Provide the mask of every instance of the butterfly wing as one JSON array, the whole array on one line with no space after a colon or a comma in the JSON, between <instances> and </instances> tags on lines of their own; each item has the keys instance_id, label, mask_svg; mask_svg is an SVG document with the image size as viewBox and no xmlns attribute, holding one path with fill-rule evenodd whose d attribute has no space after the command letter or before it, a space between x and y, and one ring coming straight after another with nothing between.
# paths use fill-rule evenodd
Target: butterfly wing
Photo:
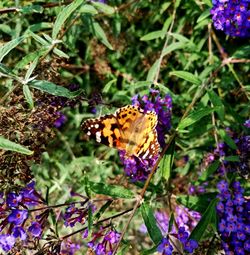
<instances>
[{"instance_id":1,"label":"butterfly wing","mask_svg":"<svg viewBox=\"0 0 250 255\"><path fill-rule=\"evenodd\" d=\"M121 135L120 140L121 144L123 144L122 148L125 148L126 154L128 156L134 155L143 159L150 158L158 154L160 148L157 137L157 133L155 128L157 124L157 116L155 112L149 111L145 113L141 108L134 106L129 105L121 108L117 110L116 115L117 121L119 125Z\"/></svg>"},{"instance_id":2,"label":"butterfly wing","mask_svg":"<svg viewBox=\"0 0 250 255\"><path fill-rule=\"evenodd\" d=\"M115 115L111 114L109 115L105 115L95 119L91 119L84 121L82 125L81 126L82 130L91 138L95 139L98 142L110 147L114 147L118 149L122 149L119 145L120 132L118 126L117 120Z\"/></svg>"}]
</instances>

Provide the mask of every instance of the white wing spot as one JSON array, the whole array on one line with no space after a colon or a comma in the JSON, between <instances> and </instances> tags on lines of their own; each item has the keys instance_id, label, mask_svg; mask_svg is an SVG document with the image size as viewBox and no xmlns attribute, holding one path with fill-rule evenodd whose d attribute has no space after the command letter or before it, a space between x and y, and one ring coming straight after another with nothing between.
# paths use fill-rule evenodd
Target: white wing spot
<instances>
[{"instance_id":1,"label":"white wing spot","mask_svg":"<svg viewBox=\"0 0 250 255\"><path fill-rule=\"evenodd\" d=\"M91 134L90 130L89 132L88 130L87 135L90 136Z\"/></svg>"},{"instance_id":2,"label":"white wing spot","mask_svg":"<svg viewBox=\"0 0 250 255\"><path fill-rule=\"evenodd\" d=\"M147 150L143 156L142 158L144 159L148 156L149 152L149 150Z\"/></svg>"},{"instance_id":3,"label":"white wing spot","mask_svg":"<svg viewBox=\"0 0 250 255\"><path fill-rule=\"evenodd\" d=\"M94 126L92 123L91 127L93 128Z\"/></svg>"},{"instance_id":4,"label":"white wing spot","mask_svg":"<svg viewBox=\"0 0 250 255\"><path fill-rule=\"evenodd\" d=\"M95 124L95 128L98 129L99 128L99 124Z\"/></svg>"},{"instance_id":5,"label":"white wing spot","mask_svg":"<svg viewBox=\"0 0 250 255\"><path fill-rule=\"evenodd\" d=\"M89 126L88 129L89 130L92 128Z\"/></svg>"},{"instance_id":6,"label":"white wing spot","mask_svg":"<svg viewBox=\"0 0 250 255\"><path fill-rule=\"evenodd\" d=\"M101 141L101 132L99 131L97 132L96 133L96 141L100 143Z\"/></svg>"}]
</instances>

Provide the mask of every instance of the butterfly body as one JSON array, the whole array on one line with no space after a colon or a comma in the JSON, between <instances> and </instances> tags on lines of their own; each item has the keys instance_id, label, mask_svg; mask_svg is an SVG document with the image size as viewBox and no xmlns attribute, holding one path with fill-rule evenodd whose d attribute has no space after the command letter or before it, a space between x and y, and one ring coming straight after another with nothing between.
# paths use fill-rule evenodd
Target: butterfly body
<instances>
[{"instance_id":1,"label":"butterfly body","mask_svg":"<svg viewBox=\"0 0 250 255\"><path fill-rule=\"evenodd\" d=\"M82 125L83 130L86 134L100 143L107 145L107 146L116 148L119 150L125 151L125 157L129 157L134 156L144 159L151 158L159 154L160 147L157 138L156 126L157 124L157 116L154 111L149 111L145 113L142 109L136 106L129 105L118 109L114 114L104 115L99 118L86 120Z\"/></svg>"}]
</instances>

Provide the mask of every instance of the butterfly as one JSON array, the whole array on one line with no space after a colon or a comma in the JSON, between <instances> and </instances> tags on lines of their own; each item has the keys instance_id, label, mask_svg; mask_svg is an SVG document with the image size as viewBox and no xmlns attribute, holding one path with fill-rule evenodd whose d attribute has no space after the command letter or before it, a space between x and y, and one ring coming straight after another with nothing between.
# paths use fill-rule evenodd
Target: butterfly
<instances>
[{"instance_id":1,"label":"butterfly","mask_svg":"<svg viewBox=\"0 0 250 255\"><path fill-rule=\"evenodd\" d=\"M93 138L99 143L125 151L125 157L130 157L135 156L141 159L150 159L158 155L159 155L160 146L158 142L156 127L158 120L156 113L153 111L144 112L144 110L136 106L129 105L118 109L115 113L106 115L93 119L89 119L83 122L81 126L82 130L91 138Z\"/></svg>"}]
</instances>

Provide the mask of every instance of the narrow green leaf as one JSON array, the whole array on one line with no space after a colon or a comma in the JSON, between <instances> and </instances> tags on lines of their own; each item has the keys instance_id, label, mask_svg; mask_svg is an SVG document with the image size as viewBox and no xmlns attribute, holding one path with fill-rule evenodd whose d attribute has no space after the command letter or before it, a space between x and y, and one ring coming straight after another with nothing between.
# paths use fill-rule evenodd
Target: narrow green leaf
<instances>
[{"instance_id":1,"label":"narrow green leaf","mask_svg":"<svg viewBox=\"0 0 250 255\"><path fill-rule=\"evenodd\" d=\"M175 142L173 141L166 152L166 153L160 163L160 169L162 176L166 181L169 180L171 173L172 166L173 164L174 156Z\"/></svg>"},{"instance_id":2,"label":"narrow green leaf","mask_svg":"<svg viewBox=\"0 0 250 255\"><path fill-rule=\"evenodd\" d=\"M214 106L218 106L218 110L216 111L221 121L225 120L224 119L225 114L225 110L222 100L221 102L221 98L212 90L211 90L209 91L208 92L209 98L213 105Z\"/></svg>"},{"instance_id":3,"label":"narrow green leaf","mask_svg":"<svg viewBox=\"0 0 250 255\"><path fill-rule=\"evenodd\" d=\"M208 205L212 199L216 198L217 193L215 191L214 193L210 193L200 194L199 196L183 195L178 195L177 198L177 202L192 210L197 211L201 213L204 213L207 209Z\"/></svg>"},{"instance_id":4,"label":"narrow green leaf","mask_svg":"<svg viewBox=\"0 0 250 255\"><path fill-rule=\"evenodd\" d=\"M28 5L26 6L25 6L19 10L21 13L25 14L38 13L42 13L44 9L41 5Z\"/></svg>"},{"instance_id":5,"label":"narrow green leaf","mask_svg":"<svg viewBox=\"0 0 250 255\"><path fill-rule=\"evenodd\" d=\"M57 18L54 24L52 32L52 39L54 40L56 39L58 34L65 22L71 15L83 2L82 0L76 0L64 8L62 10L57 17Z\"/></svg>"},{"instance_id":6,"label":"narrow green leaf","mask_svg":"<svg viewBox=\"0 0 250 255\"><path fill-rule=\"evenodd\" d=\"M147 250L142 250L141 255L144 255L155 254L155 252L157 252L158 245L156 245L151 248Z\"/></svg>"},{"instance_id":7,"label":"narrow green leaf","mask_svg":"<svg viewBox=\"0 0 250 255\"><path fill-rule=\"evenodd\" d=\"M24 86L23 84L23 92L26 100L30 108L33 109L34 105L34 103L31 91L30 92L29 86L25 84Z\"/></svg>"},{"instance_id":8,"label":"narrow green leaf","mask_svg":"<svg viewBox=\"0 0 250 255\"><path fill-rule=\"evenodd\" d=\"M113 200L108 200L99 210L95 215L94 221L95 220L96 221L98 221L102 215L106 210L107 209L108 209L111 204L112 204Z\"/></svg>"},{"instance_id":9,"label":"narrow green leaf","mask_svg":"<svg viewBox=\"0 0 250 255\"><path fill-rule=\"evenodd\" d=\"M53 24L49 22L41 22L33 24L28 27L27 31L37 32L45 29L51 29L53 26Z\"/></svg>"},{"instance_id":10,"label":"narrow green leaf","mask_svg":"<svg viewBox=\"0 0 250 255\"><path fill-rule=\"evenodd\" d=\"M45 46L49 47L50 45L50 43L42 38L42 37L36 34L31 31L28 31L28 32L31 36L33 38L38 42L44 46Z\"/></svg>"},{"instance_id":11,"label":"narrow green leaf","mask_svg":"<svg viewBox=\"0 0 250 255\"><path fill-rule=\"evenodd\" d=\"M123 187L116 185L110 185L102 183L89 182L90 184L90 189L97 194L102 194L110 196L114 198L124 198L129 199L134 198L134 195L132 191Z\"/></svg>"},{"instance_id":12,"label":"narrow green leaf","mask_svg":"<svg viewBox=\"0 0 250 255\"><path fill-rule=\"evenodd\" d=\"M161 37L162 39L165 35L165 32L161 30L156 30L158 31L154 31L149 33L145 35L140 38L141 41L147 41L156 39Z\"/></svg>"},{"instance_id":13,"label":"narrow green leaf","mask_svg":"<svg viewBox=\"0 0 250 255\"><path fill-rule=\"evenodd\" d=\"M13 49L23 41L26 37L27 36L22 36L12 40L0 47L0 62L2 62L3 58Z\"/></svg>"},{"instance_id":14,"label":"narrow green leaf","mask_svg":"<svg viewBox=\"0 0 250 255\"><path fill-rule=\"evenodd\" d=\"M183 71L173 71L168 74L170 75L174 75L185 80L194 84L199 85L201 84L201 80L196 76L189 72Z\"/></svg>"},{"instance_id":15,"label":"narrow green leaf","mask_svg":"<svg viewBox=\"0 0 250 255\"><path fill-rule=\"evenodd\" d=\"M160 63L158 58L151 67L148 73L147 78L146 80L152 82L153 82L157 72L159 65Z\"/></svg>"},{"instance_id":16,"label":"narrow green leaf","mask_svg":"<svg viewBox=\"0 0 250 255\"><path fill-rule=\"evenodd\" d=\"M219 109L216 107L213 108L203 108L195 111L190 114L184 119L180 122L177 128L179 130L181 130L195 123L205 116Z\"/></svg>"},{"instance_id":17,"label":"narrow green leaf","mask_svg":"<svg viewBox=\"0 0 250 255\"><path fill-rule=\"evenodd\" d=\"M224 129L220 129L222 130L219 130L219 134L222 139L227 145L233 149L235 149L236 151L237 147L237 146L234 141L227 133Z\"/></svg>"},{"instance_id":18,"label":"narrow green leaf","mask_svg":"<svg viewBox=\"0 0 250 255\"><path fill-rule=\"evenodd\" d=\"M201 219L193 230L190 236L190 239L193 239L197 241L198 242L200 241L208 226L208 225L212 223L212 219L214 219L214 215L216 212L215 213L216 207L216 203L217 205L218 199L216 198L212 200L207 208L207 209L203 215Z\"/></svg>"},{"instance_id":19,"label":"narrow green leaf","mask_svg":"<svg viewBox=\"0 0 250 255\"><path fill-rule=\"evenodd\" d=\"M53 53L62 58L69 58L69 56L67 54L60 50L56 48L54 48L53 51Z\"/></svg>"},{"instance_id":20,"label":"narrow green leaf","mask_svg":"<svg viewBox=\"0 0 250 255\"><path fill-rule=\"evenodd\" d=\"M155 219L152 208L150 207L148 203L144 202L141 206L140 210L145 224L150 237L154 243L154 244L158 245L161 241L163 237L159 228L157 225L156 219Z\"/></svg>"},{"instance_id":21,"label":"narrow green leaf","mask_svg":"<svg viewBox=\"0 0 250 255\"><path fill-rule=\"evenodd\" d=\"M210 7L214 6L212 5L212 1L210 0L202 0L203 4L204 3Z\"/></svg>"},{"instance_id":22,"label":"narrow green leaf","mask_svg":"<svg viewBox=\"0 0 250 255\"><path fill-rule=\"evenodd\" d=\"M0 136L0 149L13 151L23 154L28 155L32 155L33 153L34 152L21 145L4 138L5 137Z\"/></svg>"},{"instance_id":23,"label":"narrow green leaf","mask_svg":"<svg viewBox=\"0 0 250 255\"><path fill-rule=\"evenodd\" d=\"M110 81L104 86L104 87L102 91L104 93L108 93L111 87L117 80L118 79L114 79Z\"/></svg>"},{"instance_id":24,"label":"narrow green leaf","mask_svg":"<svg viewBox=\"0 0 250 255\"><path fill-rule=\"evenodd\" d=\"M233 156L228 156L224 158L225 161L236 162L240 162L240 159L238 155L231 155Z\"/></svg>"},{"instance_id":25,"label":"narrow green leaf","mask_svg":"<svg viewBox=\"0 0 250 255\"><path fill-rule=\"evenodd\" d=\"M198 17L197 22L198 23L204 20L209 17L210 17L211 13L210 15L210 9L206 9L203 13L202 11L202 14Z\"/></svg>"},{"instance_id":26,"label":"narrow green leaf","mask_svg":"<svg viewBox=\"0 0 250 255\"><path fill-rule=\"evenodd\" d=\"M113 48L111 44L109 42L104 31L98 22L92 20L92 26L94 35L107 47L111 50L113 50Z\"/></svg>"},{"instance_id":27,"label":"narrow green leaf","mask_svg":"<svg viewBox=\"0 0 250 255\"><path fill-rule=\"evenodd\" d=\"M174 42L172 43L163 50L163 56L164 56L176 50L186 48L187 46L187 44L182 42Z\"/></svg>"},{"instance_id":28,"label":"narrow green leaf","mask_svg":"<svg viewBox=\"0 0 250 255\"><path fill-rule=\"evenodd\" d=\"M115 9L112 7L106 4L100 2L96 2L92 1L91 3L99 10L104 13L108 15L111 15L115 13Z\"/></svg>"},{"instance_id":29,"label":"narrow green leaf","mask_svg":"<svg viewBox=\"0 0 250 255\"><path fill-rule=\"evenodd\" d=\"M25 81L27 81L30 77L32 74L38 63L39 57L36 57L32 63L30 65L26 73L25 77Z\"/></svg>"},{"instance_id":30,"label":"narrow green leaf","mask_svg":"<svg viewBox=\"0 0 250 255\"><path fill-rule=\"evenodd\" d=\"M206 170L202 172L201 176L199 177L199 181L205 181L209 178L208 177L212 176L212 175L218 168L220 164L220 162L221 161L217 160L215 161L211 164L210 164Z\"/></svg>"},{"instance_id":31,"label":"narrow green leaf","mask_svg":"<svg viewBox=\"0 0 250 255\"><path fill-rule=\"evenodd\" d=\"M0 76L1 78L1 73L5 75L15 79L18 80L18 78L13 72L13 71L3 64L0 63Z\"/></svg>"},{"instance_id":32,"label":"narrow green leaf","mask_svg":"<svg viewBox=\"0 0 250 255\"><path fill-rule=\"evenodd\" d=\"M47 52L47 51L48 50L43 48L39 50L28 54L21 59L15 66L15 69L13 70L17 70L22 69L31 62L35 61L36 57L38 59L42 56Z\"/></svg>"},{"instance_id":33,"label":"narrow green leaf","mask_svg":"<svg viewBox=\"0 0 250 255\"><path fill-rule=\"evenodd\" d=\"M246 45L244 45L240 47L237 47L235 52L233 53L232 57L235 58L241 58L246 59L250 57L250 45L248 44Z\"/></svg>"},{"instance_id":34,"label":"narrow green leaf","mask_svg":"<svg viewBox=\"0 0 250 255\"><path fill-rule=\"evenodd\" d=\"M80 13L87 13L93 15L99 14L98 13L98 12L93 6L88 4L84 4L84 6L83 4L79 10Z\"/></svg>"},{"instance_id":35,"label":"narrow green leaf","mask_svg":"<svg viewBox=\"0 0 250 255\"><path fill-rule=\"evenodd\" d=\"M93 212L91 206L89 206L88 211L88 229L89 233L91 233L93 224Z\"/></svg>"},{"instance_id":36,"label":"narrow green leaf","mask_svg":"<svg viewBox=\"0 0 250 255\"><path fill-rule=\"evenodd\" d=\"M66 88L61 86L59 86L51 82L42 80L32 80L32 81L28 83L28 85L39 90L46 92L52 95L58 96L62 96L68 98L73 98L77 96L81 93L81 90L73 92L72 92Z\"/></svg>"}]
</instances>

